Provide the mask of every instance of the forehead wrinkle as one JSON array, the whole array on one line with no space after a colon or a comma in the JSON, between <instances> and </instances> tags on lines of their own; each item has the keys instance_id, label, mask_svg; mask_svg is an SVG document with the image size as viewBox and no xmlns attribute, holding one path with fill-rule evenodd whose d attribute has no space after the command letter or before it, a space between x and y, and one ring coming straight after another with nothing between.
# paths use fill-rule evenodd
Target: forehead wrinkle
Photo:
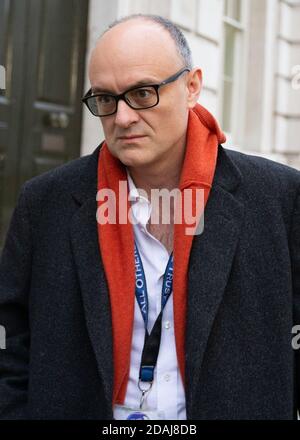
<instances>
[{"instance_id":1,"label":"forehead wrinkle","mask_svg":"<svg viewBox=\"0 0 300 440\"><path fill-rule=\"evenodd\" d=\"M169 68L168 69L160 65L150 63L146 64L144 63L133 66L122 67L122 76L119 78L115 76L112 72L116 71L112 68L110 69L106 68L105 76L103 76L103 69L99 69L99 76L96 81L92 81L92 88L94 92L98 91L115 94L123 93L127 90L136 86L159 83L175 72Z\"/></svg>"}]
</instances>

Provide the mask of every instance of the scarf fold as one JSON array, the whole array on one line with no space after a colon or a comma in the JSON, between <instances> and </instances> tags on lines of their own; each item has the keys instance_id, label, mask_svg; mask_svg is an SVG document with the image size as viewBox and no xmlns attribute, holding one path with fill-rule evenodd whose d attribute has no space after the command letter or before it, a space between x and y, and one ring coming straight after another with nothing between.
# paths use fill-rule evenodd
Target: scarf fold
<instances>
[{"instance_id":1,"label":"scarf fold","mask_svg":"<svg viewBox=\"0 0 300 440\"><path fill-rule=\"evenodd\" d=\"M129 222L118 221L120 215L124 220L131 206L128 198L127 175L125 166L109 152L106 142L100 151L98 163L98 190L109 197L98 197L98 213L100 209L102 214L106 207L116 206L116 221L103 224L98 223L98 241L108 285L111 306L113 335L113 356L114 374L113 403L124 404L130 368L130 360L134 315L135 291L134 238L133 225ZM186 143L186 151L181 174L179 188L183 194L185 189L191 189L193 213L196 213L195 189L204 189L204 205L197 212L198 222L207 202L212 184L217 160L218 144L224 143L226 139L214 117L201 105L197 104L189 113ZM187 235L186 230L192 226L186 223L184 216L180 216L182 222L174 225L174 243L173 247L174 261L173 295L176 350L181 377L185 386L185 336L187 289L187 277L190 252L194 235ZM126 182L126 189L119 193L119 185L121 181Z\"/></svg>"}]
</instances>

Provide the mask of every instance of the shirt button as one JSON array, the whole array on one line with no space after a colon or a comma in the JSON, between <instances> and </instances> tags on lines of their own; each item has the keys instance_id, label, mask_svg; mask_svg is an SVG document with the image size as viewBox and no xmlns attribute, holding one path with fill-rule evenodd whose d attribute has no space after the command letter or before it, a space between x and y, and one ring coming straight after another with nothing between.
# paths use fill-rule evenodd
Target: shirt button
<instances>
[{"instance_id":1,"label":"shirt button","mask_svg":"<svg viewBox=\"0 0 300 440\"><path fill-rule=\"evenodd\" d=\"M166 382L170 381L170 375L168 374L167 373L164 377L165 381L168 381Z\"/></svg>"},{"instance_id":2,"label":"shirt button","mask_svg":"<svg viewBox=\"0 0 300 440\"><path fill-rule=\"evenodd\" d=\"M166 321L164 326L165 326L166 329L170 329L171 325L169 321Z\"/></svg>"}]
</instances>

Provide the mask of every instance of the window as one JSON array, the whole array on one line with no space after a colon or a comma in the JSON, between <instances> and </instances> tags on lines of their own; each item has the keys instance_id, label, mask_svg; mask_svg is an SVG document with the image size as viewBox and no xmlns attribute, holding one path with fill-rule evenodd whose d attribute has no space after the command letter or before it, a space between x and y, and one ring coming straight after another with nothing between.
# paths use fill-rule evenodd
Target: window
<instances>
[{"instance_id":1,"label":"window","mask_svg":"<svg viewBox=\"0 0 300 440\"><path fill-rule=\"evenodd\" d=\"M243 16L242 12L243 4L243 0L224 0L223 35L223 58L222 81L222 109L221 111L222 127L225 132L231 134L232 137L236 137L237 116L239 113L239 100L241 80L241 75L238 73L242 71L242 44L244 27L243 26Z\"/></svg>"},{"instance_id":2,"label":"window","mask_svg":"<svg viewBox=\"0 0 300 440\"><path fill-rule=\"evenodd\" d=\"M225 0L225 14L224 12L225 17L227 17L237 21L238 22L242 21L241 20L241 0Z\"/></svg>"}]
</instances>

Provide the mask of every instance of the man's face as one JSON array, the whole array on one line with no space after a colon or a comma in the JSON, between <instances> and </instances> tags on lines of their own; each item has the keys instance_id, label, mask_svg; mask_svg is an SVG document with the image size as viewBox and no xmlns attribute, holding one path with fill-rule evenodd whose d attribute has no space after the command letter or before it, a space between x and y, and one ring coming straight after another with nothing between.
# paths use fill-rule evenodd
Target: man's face
<instances>
[{"instance_id":1,"label":"man's face","mask_svg":"<svg viewBox=\"0 0 300 440\"><path fill-rule=\"evenodd\" d=\"M110 152L125 165L131 167L147 167L160 161L168 160L185 142L189 108L187 80L188 73L184 73L177 81L164 86L159 89L159 104L155 107L149 109L137 110L131 109L122 99L118 103L118 109L115 114L101 118L106 141ZM149 84L159 83L181 69L184 65L176 50L175 44L169 34L164 30L152 23L135 20L120 24L106 33L99 41L92 55L89 72L92 90L120 94L132 87L138 86L140 81L145 81Z\"/></svg>"}]
</instances>

